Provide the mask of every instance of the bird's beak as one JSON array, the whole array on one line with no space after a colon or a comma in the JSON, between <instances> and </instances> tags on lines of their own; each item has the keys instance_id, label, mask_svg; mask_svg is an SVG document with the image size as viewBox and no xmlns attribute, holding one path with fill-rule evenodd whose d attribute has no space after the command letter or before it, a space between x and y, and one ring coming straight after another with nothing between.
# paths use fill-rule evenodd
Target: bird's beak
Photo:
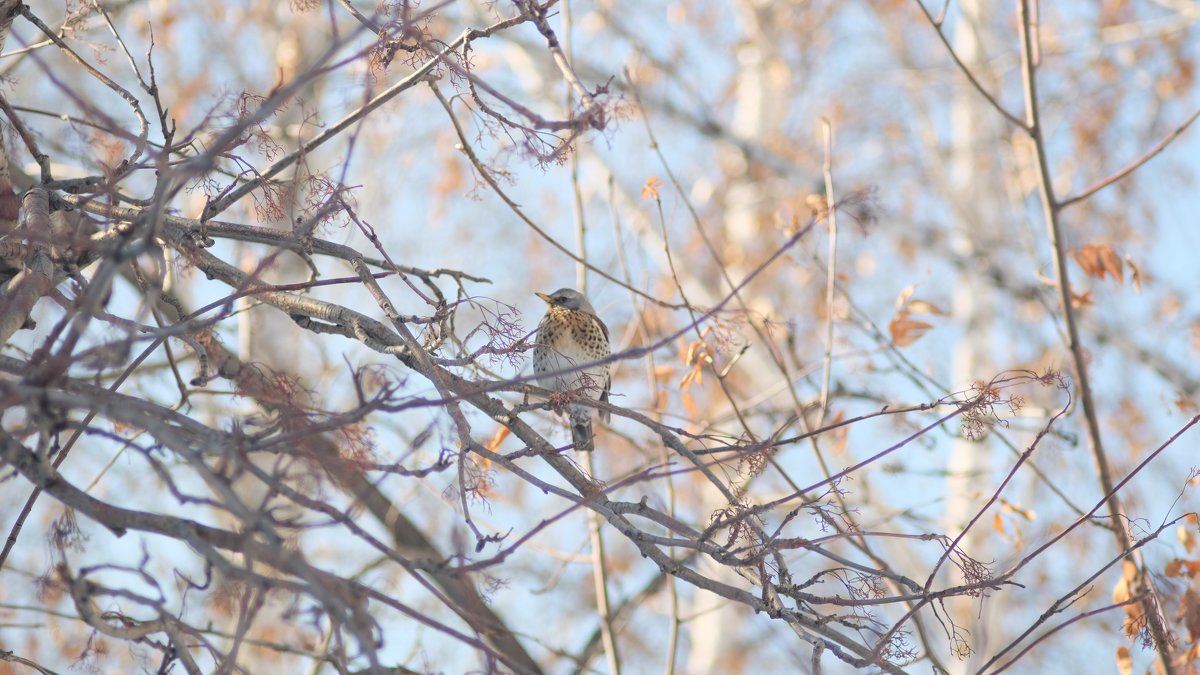
<instances>
[{"instance_id":1,"label":"bird's beak","mask_svg":"<svg viewBox=\"0 0 1200 675\"><path fill-rule=\"evenodd\" d=\"M552 302L552 298L548 295L540 292L535 292L535 295L541 299L548 304Z\"/></svg>"}]
</instances>

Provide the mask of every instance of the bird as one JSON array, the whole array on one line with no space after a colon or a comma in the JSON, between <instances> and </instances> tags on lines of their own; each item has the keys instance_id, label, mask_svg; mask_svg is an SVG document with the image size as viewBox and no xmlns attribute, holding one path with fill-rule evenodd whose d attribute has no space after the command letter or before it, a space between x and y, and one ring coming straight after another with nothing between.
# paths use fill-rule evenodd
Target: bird
<instances>
[{"instance_id":1,"label":"bird","mask_svg":"<svg viewBox=\"0 0 1200 675\"><path fill-rule=\"evenodd\" d=\"M534 293L547 304L547 311L539 324L536 336L533 360L534 370L539 386L556 392L571 392L604 402L608 401L611 382L608 364L579 367L607 358L611 353L608 329L585 296L574 289L563 288L548 294ZM572 438L577 451L590 451L595 447L590 407L569 403L565 407L571 423ZM601 420L607 422L610 417L608 411L600 410Z\"/></svg>"}]
</instances>

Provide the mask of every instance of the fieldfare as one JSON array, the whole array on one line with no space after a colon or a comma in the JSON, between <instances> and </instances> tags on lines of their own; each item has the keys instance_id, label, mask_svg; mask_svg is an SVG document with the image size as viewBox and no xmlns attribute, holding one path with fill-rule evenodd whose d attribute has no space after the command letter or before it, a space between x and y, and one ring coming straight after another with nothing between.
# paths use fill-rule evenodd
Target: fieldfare
<instances>
[{"instance_id":1,"label":"fieldfare","mask_svg":"<svg viewBox=\"0 0 1200 675\"><path fill-rule=\"evenodd\" d=\"M564 288L549 295L536 293L549 306L538 327L533 359L534 371L541 387L557 392L567 392L607 403L610 389L609 364L585 366L590 363L607 358L611 354L608 329L585 297L575 290ZM573 440L577 451L591 451L593 447L592 417L590 407L568 403L565 407L570 419ZM601 410L600 415L604 422L609 421L609 412Z\"/></svg>"}]
</instances>

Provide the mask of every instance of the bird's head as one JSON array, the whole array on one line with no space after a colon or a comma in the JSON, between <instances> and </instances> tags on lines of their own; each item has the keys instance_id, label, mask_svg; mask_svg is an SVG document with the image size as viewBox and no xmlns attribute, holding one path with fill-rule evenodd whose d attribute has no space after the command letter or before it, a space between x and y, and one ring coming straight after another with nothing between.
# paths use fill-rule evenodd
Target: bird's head
<instances>
[{"instance_id":1,"label":"bird's head","mask_svg":"<svg viewBox=\"0 0 1200 675\"><path fill-rule=\"evenodd\" d=\"M559 307L570 310L583 311L593 314L596 314L587 298L576 290L567 288L562 288L550 294L536 293L536 295L552 307Z\"/></svg>"}]
</instances>

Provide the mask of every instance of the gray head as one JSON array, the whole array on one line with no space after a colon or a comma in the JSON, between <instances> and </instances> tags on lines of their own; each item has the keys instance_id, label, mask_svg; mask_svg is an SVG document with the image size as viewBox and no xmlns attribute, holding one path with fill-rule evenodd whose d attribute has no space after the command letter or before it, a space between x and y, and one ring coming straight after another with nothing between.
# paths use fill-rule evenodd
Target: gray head
<instances>
[{"instance_id":1,"label":"gray head","mask_svg":"<svg viewBox=\"0 0 1200 675\"><path fill-rule=\"evenodd\" d=\"M540 293L535 294L550 305L564 308L570 310L581 310L591 314L595 315L595 311L587 298L577 291L569 288L562 288L548 295Z\"/></svg>"}]
</instances>

